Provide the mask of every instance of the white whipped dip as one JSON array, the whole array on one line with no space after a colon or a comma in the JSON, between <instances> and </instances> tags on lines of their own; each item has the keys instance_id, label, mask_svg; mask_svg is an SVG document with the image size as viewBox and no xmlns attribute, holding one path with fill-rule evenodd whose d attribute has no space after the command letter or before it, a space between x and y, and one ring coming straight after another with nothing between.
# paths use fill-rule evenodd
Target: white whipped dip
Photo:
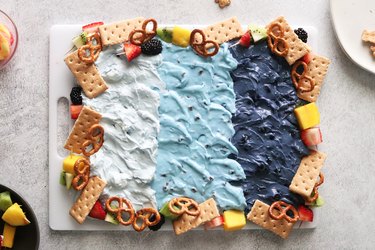
<instances>
[{"instance_id":1,"label":"white whipped dip","mask_svg":"<svg viewBox=\"0 0 375 250\"><path fill-rule=\"evenodd\" d=\"M103 194L110 196L120 196L130 200L136 210L144 207L156 207L155 192L150 186L156 168L157 136L159 132L159 119L158 115L159 95L155 89L164 89L164 84L159 78L156 68L161 62L161 56L140 56L128 63L124 56L118 57L116 53L122 52L121 45L115 45L107 48L102 52L95 63L109 88L104 93L93 99L83 96L83 103L100 113L103 117L100 123L104 128L105 133L103 146L97 153L90 157L92 171L92 175L97 175L106 180L107 184Z\"/></svg>"}]
</instances>

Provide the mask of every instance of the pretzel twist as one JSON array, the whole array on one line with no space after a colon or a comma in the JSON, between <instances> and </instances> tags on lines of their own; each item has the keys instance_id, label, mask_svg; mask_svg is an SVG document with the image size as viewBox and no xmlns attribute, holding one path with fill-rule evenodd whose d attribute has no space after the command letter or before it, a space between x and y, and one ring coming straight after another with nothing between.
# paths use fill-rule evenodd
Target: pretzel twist
<instances>
[{"instance_id":1,"label":"pretzel twist","mask_svg":"<svg viewBox=\"0 0 375 250\"><path fill-rule=\"evenodd\" d=\"M135 211L130 201L124 198L123 198L115 196L114 197L110 197L106 202L106 210L109 212L116 214L116 217L120 224L127 226L133 223L135 218ZM112 207L111 205L113 201L117 201L118 205L119 206L114 206ZM123 215L124 214L128 214L129 218L126 220L124 220Z\"/></svg>"},{"instance_id":2,"label":"pretzel twist","mask_svg":"<svg viewBox=\"0 0 375 250\"><path fill-rule=\"evenodd\" d=\"M278 23L274 23L268 28L267 33L268 37L267 38L268 45L273 53L277 54L276 55L285 57L288 54L289 46L285 39L284 38L284 30L282 26Z\"/></svg>"},{"instance_id":3,"label":"pretzel twist","mask_svg":"<svg viewBox=\"0 0 375 250\"><path fill-rule=\"evenodd\" d=\"M72 185L75 190L82 190L87 184L89 180L90 168L90 164L89 160L85 158L80 158L82 159L79 159L75 162L74 167L75 176L72 181Z\"/></svg>"},{"instance_id":4,"label":"pretzel twist","mask_svg":"<svg viewBox=\"0 0 375 250\"><path fill-rule=\"evenodd\" d=\"M176 215L181 215L185 213L192 216L198 216L200 213L200 208L197 202L192 199L184 197L179 197L171 200L168 205L170 212Z\"/></svg>"},{"instance_id":5,"label":"pretzel twist","mask_svg":"<svg viewBox=\"0 0 375 250\"><path fill-rule=\"evenodd\" d=\"M290 204L286 203L282 201L277 201L273 203L272 204L269 209L269 213L270 217L276 220L286 219L289 222L297 222L299 218L299 214L295 207ZM291 211L293 215L292 217L287 214L288 211ZM278 211L277 212L277 213L274 212Z\"/></svg>"},{"instance_id":6,"label":"pretzel twist","mask_svg":"<svg viewBox=\"0 0 375 250\"><path fill-rule=\"evenodd\" d=\"M104 142L104 129L101 125L97 124L95 124L89 129L88 136L88 140L85 141L82 145L82 154L88 157L92 155L98 151L100 149ZM90 145L92 148L91 150L87 152L86 150Z\"/></svg>"},{"instance_id":7,"label":"pretzel twist","mask_svg":"<svg viewBox=\"0 0 375 250\"><path fill-rule=\"evenodd\" d=\"M94 62L98 57L102 49L102 46L100 37L98 33L94 33L94 34L87 36L87 41L85 45L81 46L78 50L78 56L80 60L88 64L90 64ZM89 52L88 56L87 52ZM95 40L95 45L94 43Z\"/></svg>"},{"instance_id":8,"label":"pretzel twist","mask_svg":"<svg viewBox=\"0 0 375 250\"><path fill-rule=\"evenodd\" d=\"M156 209L149 207L151 208L143 208L137 211L135 215L135 218L132 225L135 230L139 232L143 231L145 228L149 226L153 226L159 223L161 218L161 217L159 213ZM155 219L152 221L150 221L150 217L153 215L155 215ZM140 225L136 222L141 221L142 221L142 224Z\"/></svg>"},{"instance_id":9,"label":"pretzel twist","mask_svg":"<svg viewBox=\"0 0 375 250\"><path fill-rule=\"evenodd\" d=\"M156 35L157 25L157 21L154 19L146 19L143 23L141 29L133 30L129 35L129 42L133 44L139 46L145 42L151 39ZM151 30L147 30L147 25L152 22L152 26Z\"/></svg>"},{"instance_id":10,"label":"pretzel twist","mask_svg":"<svg viewBox=\"0 0 375 250\"><path fill-rule=\"evenodd\" d=\"M204 57L208 57L213 56L217 54L219 50L219 46L215 41L211 40L207 40L203 31L199 29L194 29L191 33L190 38L190 42L189 40L190 45L196 53ZM211 52L210 50L213 46L213 50ZM200 37L196 37L199 33Z\"/></svg>"},{"instance_id":11,"label":"pretzel twist","mask_svg":"<svg viewBox=\"0 0 375 250\"><path fill-rule=\"evenodd\" d=\"M303 61L298 61L293 65L292 69L291 74L292 81L296 88L298 92L302 93L305 92L312 92L315 86L315 81L309 76L308 75L308 68L307 64ZM297 72L301 65L302 66L303 70L301 74ZM308 85L308 87L304 86Z\"/></svg>"},{"instance_id":12,"label":"pretzel twist","mask_svg":"<svg viewBox=\"0 0 375 250\"><path fill-rule=\"evenodd\" d=\"M311 203L315 202L318 198L319 196L318 187L324 183L324 177L323 173L320 172L319 177L319 182L318 180L314 186L313 191L311 196L306 199L307 202Z\"/></svg>"}]
</instances>

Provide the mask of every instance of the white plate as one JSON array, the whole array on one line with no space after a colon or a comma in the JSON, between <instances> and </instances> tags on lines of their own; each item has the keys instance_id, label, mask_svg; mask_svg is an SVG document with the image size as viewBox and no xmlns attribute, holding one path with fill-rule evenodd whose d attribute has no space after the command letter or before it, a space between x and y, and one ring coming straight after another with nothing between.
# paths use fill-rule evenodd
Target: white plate
<instances>
[{"instance_id":1,"label":"white plate","mask_svg":"<svg viewBox=\"0 0 375 250\"><path fill-rule=\"evenodd\" d=\"M337 37L342 48L349 58L350 58L361 67L375 74L375 60L372 56L368 44L361 41L361 36L364 29L375 30L375 0L330 0L332 21L336 32Z\"/></svg>"},{"instance_id":2,"label":"white plate","mask_svg":"<svg viewBox=\"0 0 375 250\"><path fill-rule=\"evenodd\" d=\"M59 154L59 150L63 146L58 144L58 133L63 125L58 123L58 118L63 115L58 113L58 103L60 99L64 99L69 100L69 96L71 89L75 83L74 77L64 62L65 55L72 47L71 39L80 33L82 25L56 25L51 28L50 37L49 80L49 225L52 230L99 230L103 231L112 230L133 230L132 227L116 226L104 221L87 218L85 222L81 225L76 222L69 214L69 211L76 198L77 193L73 190L68 190L63 186L59 184L59 178L62 167L62 162L65 156ZM309 34L309 43L316 51L317 47L316 29L312 27L304 27ZM298 222L294 228L315 228L317 223L317 211L320 209L314 209L315 216L314 223L306 223ZM69 132L72 127L73 123L67 112L66 117L62 117L65 125L69 124ZM260 229L256 225L249 222L244 229ZM173 230L169 222L160 229L163 231ZM192 29L193 27L182 25L184 27ZM69 153L65 150L66 155ZM197 228L202 230L202 227ZM195 28L200 26L194 26Z\"/></svg>"}]
</instances>

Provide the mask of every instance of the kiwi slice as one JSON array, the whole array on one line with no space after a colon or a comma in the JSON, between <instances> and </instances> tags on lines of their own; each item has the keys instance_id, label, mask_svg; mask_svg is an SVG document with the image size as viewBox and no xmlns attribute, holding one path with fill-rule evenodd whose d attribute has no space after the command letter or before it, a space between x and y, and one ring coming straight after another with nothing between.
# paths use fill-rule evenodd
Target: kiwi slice
<instances>
[{"instance_id":1,"label":"kiwi slice","mask_svg":"<svg viewBox=\"0 0 375 250\"><path fill-rule=\"evenodd\" d=\"M0 193L0 210L4 211L5 212L13 203L11 199L10 193L7 191Z\"/></svg>"}]
</instances>

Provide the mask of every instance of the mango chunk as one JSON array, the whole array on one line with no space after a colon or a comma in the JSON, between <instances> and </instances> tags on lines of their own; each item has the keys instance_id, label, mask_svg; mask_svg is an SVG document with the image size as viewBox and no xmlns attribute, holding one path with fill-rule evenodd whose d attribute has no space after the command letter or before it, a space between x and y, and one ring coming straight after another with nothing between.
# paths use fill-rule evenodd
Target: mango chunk
<instances>
[{"instance_id":1,"label":"mango chunk","mask_svg":"<svg viewBox=\"0 0 375 250\"><path fill-rule=\"evenodd\" d=\"M301 130L303 130L316 126L320 123L320 115L317 107L315 103L313 102L306 105L298 107L294 111L295 114Z\"/></svg>"},{"instance_id":2,"label":"mango chunk","mask_svg":"<svg viewBox=\"0 0 375 250\"><path fill-rule=\"evenodd\" d=\"M10 226L10 225L6 223L4 224L3 237L3 243L2 247L11 248L13 247L15 233L16 231L16 227Z\"/></svg>"},{"instance_id":3,"label":"mango chunk","mask_svg":"<svg viewBox=\"0 0 375 250\"><path fill-rule=\"evenodd\" d=\"M24 226L30 224L30 222L26 217L21 207L16 203L15 203L7 209L4 213L2 217L3 220L7 223L12 226Z\"/></svg>"},{"instance_id":4,"label":"mango chunk","mask_svg":"<svg viewBox=\"0 0 375 250\"><path fill-rule=\"evenodd\" d=\"M246 224L246 220L245 216L244 211L236 210L227 210L223 212L224 224L224 230L227 231L233 231L242 229Z\"/></svg>"},{"instance_id":5,"label":"mango chunk","mask_svg":"<svg viewBox=\"0 0 375 250\"><path fill-rule=\"evenodd\" d=\"M182 28L178 26L176 26L173 28L172 37L172 43L178 46L185 47L189 46L190 41L190 37L191 31L187 29Z\"/></svg>"},{"instance_id":6,"label":"mango chunk","mask_svg":"<svg viewBox=\"0 0 375 250\"><path fill-rule=\"evenodd\" d=\"M74 169L75 162L79 159L84 158L84 156L72 154L68 155L63 161L63 170L66 172L74 175L75 174Z\"/></svg>"}]
</instances>

